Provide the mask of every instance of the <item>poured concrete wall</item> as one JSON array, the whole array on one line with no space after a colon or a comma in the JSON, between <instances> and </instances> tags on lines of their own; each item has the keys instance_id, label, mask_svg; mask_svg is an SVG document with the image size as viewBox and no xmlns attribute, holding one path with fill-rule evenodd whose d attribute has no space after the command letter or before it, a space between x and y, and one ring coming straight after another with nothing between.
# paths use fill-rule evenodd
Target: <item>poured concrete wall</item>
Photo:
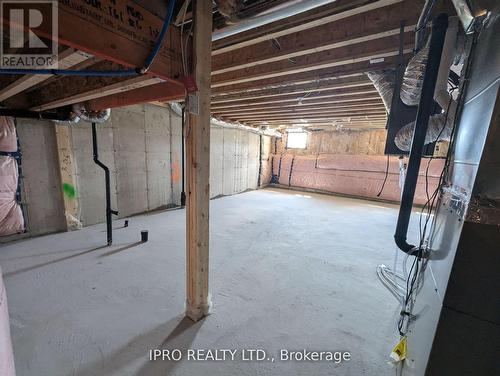
<instances>
[{"instance_id":1,"label":"poured concrete wall","mask_svg":"<svg viewBox=\"0 0 500 376\"><path fill-rule=\"evenodd\" d=\"M105 194L104 171L93 162L91 124L84 122L71 125L33 120L18 120L18 131L23 153L23 166L24 184L23 201L26 209L28 229L32 235L67 230L66 212L85 226L105 221ZM109 120L97 126L98 149L99 159L109 167L111 175L111 207L119 212L118 218L180 204L182 173L182 157L181 150L182 130L181 117L167 108L150 105L139 105L113 110ZM211 142L211 197L230 195L257 188L259 171L260 135L246 130L212 125ZM63 183L75 189L75 196L63 193ZM262 137L267 140L265 145L270 145L270 137Z\"/></svg>"},{"instance_id":2,"label":"poured concrete wall","mask_svg":"<svg viewBox=\"0 0 500 376\"><path fill-rule=\"evenodd\" d=\"M181 117L167 108L150 105L139 105L113 110L110 120L103 124L98 125L99 157L111 170L113 208L119 211L119 219L135 214L180 204L182 169L181 163L182 157L181 150L182 130ZM211 134L211 197L233 194L257 188L259 165L259 135L242 129L224 128L212 125ZM91 130L89 124L82 124L71 128L71 139L73 145L77 179L79 218L84 226L104 221L105 217L104 198L104 176L102 170L95 165L92 159L91 142Z\"/></svg>"},{"instance_id":3,"label":"poured concrete wall","mask_svg":"<svg viewBox=\"0 0 500 376\"><path fill-rule=\"evenodd\" d=\"M118 218L179 204L181 186L180 162L181 138L181 120L179 116L165 108L149 105L139 105L113 110L108 122L98 125L98 144L99 158L111 169L112 207L119 212ZM77 179L79 218L84 226L104 221L105 215L104 201L105 197L104 172L93 162L92 153L91 125L83 123L70 129L73 148Z\"/></svg>"},{"instance_id":4,"label":"poured concrete wall","mask_svg":"<svg viewBox=\"0 0 500 376\"><path fill-rule=\"evenodd\" d=\"M257 188L259 170L260 138L259 134L241 129L231 128L223 128L212 124L211 133L210 195L212 198L224 195L230 195Z\"/></svg>"},{"instance_id":5,"label":"poured concrete wall","mask_svg":"<svg viewBox=\"0 0 500 376\"><path fill-rule=\"evenodd\" d=\"M60 181L59 162L56 140L55 127L52 122L44 121L17 119L17 131L22 153L22 183L23 187L22 196L22 202L26 216L25 220L28 232L33 235L66 230L66 222L64 214L64 207Z\"/></svg>"}]
</instances>

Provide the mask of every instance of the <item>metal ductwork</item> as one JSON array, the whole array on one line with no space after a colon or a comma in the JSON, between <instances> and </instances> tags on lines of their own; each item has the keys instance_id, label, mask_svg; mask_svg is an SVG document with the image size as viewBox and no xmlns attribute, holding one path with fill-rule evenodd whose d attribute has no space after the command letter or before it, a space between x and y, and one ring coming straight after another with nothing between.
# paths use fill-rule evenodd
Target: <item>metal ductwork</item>
<instances>
[{"instance_id":1,"label":"metal ductwork","mask_svg":"<svg viewBox=\"0 0 500 376\"><path fill-rule=\"evenodd\" d=\"M335 2L337 0L303 0L282 8L243 20L232 26L227 27L217 31L212 34L212 40L215 41L259 27L274 22L311 10L319 7L325 5ZM237 19L238 9L239 3L243 2L240 0L217 0L217 4L219 5L219 10L228 20ZM227 17L224 13L228 13Z\"/></svg>"}]
</instances>

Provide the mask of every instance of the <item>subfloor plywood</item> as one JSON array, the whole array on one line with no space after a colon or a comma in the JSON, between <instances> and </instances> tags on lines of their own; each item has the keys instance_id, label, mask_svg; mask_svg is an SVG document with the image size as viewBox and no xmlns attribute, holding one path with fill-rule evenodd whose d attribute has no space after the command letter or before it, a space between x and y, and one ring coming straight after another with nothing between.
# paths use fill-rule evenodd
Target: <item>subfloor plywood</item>
<instances>
[{"instance_id":1,"label":"subfloor plywood","mask_svg":"<svg viewBox=\"0 0 500 376\"><path fill-rule=\"evenodd\" d=\"M105 227L102 223L73 232L51 235L5 245L0 250L0 257L9 303L14 350L18 376L80 376L235 375L300 375L373 376L394 374L394 370L387 364L389 352L397 340L396 321L399 311L397 302L376 278L376 266L381 263L392 265L395 246L392 237L397 217L397 206L352 199L275 189L264 189L211 201L211 232L210 287L214 306L212 315L195 324L183 318L185 295L185 210L179 209L132 217L128 228L121 228L122 220L114 221L114 246L105 248ZM272 356L277 356L280 349L300 349L349 351L353 359L340 365L330 362L238 361L176 362L148 361L148 351L155 348L174 349L264 349ZM149 243L138 243L142 229L149 229ZM413 221L411 242L418 231L417 223Z\"/></svg>"}]
</instances>

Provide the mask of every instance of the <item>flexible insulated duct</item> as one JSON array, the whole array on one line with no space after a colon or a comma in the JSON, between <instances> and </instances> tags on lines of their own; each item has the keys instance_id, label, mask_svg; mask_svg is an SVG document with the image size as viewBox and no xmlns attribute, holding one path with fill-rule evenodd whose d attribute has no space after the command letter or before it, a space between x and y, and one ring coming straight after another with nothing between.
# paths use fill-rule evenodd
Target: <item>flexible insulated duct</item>
<instances>
[{"instance_id":1,"label":"flexible insulated duct","mask_svg":"<svg viewBox=\"0 0 500 376\"><path fill-rule=\"evenodd\" d=\"M394 89L395 79L395 70L383 70L378 72L368 72L366 73L369 78L372 82L377 91L381 97L388 113L390 112L393 93Z\"/></svg>"},{"instance_id":2,"label":"flexible insulated duct","mask_svg":"<svg viewBox=\"0 0 500 376\"><path fill-rule=\"evenodd\" d=\"M434 115L430 118L426 134L424 144L428 144L437 141L450 141L453 125L453 117L448 115L445 125L446 114L442 113L440 114ZM396 135L394 142L399 149L403 151L410 151L413 136L415 129L415 120L400 129Z\"/></svg>"},{"instance_id":3,"label":"flexible insulated duct","mask_svg":"<svg viewBox=\"0 0 500 376\"><path fill-rule=\"evenodd\" d=\"M429 47L425 45L417 54L412 57L405 70L402 83L401 85L400 96L403 103L409 106L417 106L419 103L422 87L423 79L428 58Z\"/></svg>"},{"instance_id":4,"label":"flexible insulated duct","mask_svg":"<svg viewBox=\"0 0 500 376\"><path fill-rule=\"evenodd\" d=\"M83 103L79 103L72 106L72 112L77 116L83 120L89 122L102 123L109 119L111 111L110 109L107 109L95 111L89 110Z\"/></svg>"}]
</instances>

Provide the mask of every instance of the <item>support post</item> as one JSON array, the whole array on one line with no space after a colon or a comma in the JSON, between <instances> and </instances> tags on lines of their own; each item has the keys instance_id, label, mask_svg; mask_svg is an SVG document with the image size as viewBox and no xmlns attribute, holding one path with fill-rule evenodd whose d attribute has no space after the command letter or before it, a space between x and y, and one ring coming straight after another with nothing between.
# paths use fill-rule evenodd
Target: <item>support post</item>
<instances>
[{"instance_id":1,"label":"support post","mask_svg":"<svg viewBox=\"0 0 500 376\"><path fill-rule=\"evenodd\" d=\"M212 17L212 2L204 0L195 0L194 4L194 29L193 56L194 74L198 91L189 96L188 111L189 109L186 137L186 162L187 196L186 216L187 230L186 248L187 258L187 288L186 315L194 321L198 321L209 313L211 303L208 290L209 274L209 204L210 194L209 183L210 147L211 51Z\"/></svg>"}]
</instances>

